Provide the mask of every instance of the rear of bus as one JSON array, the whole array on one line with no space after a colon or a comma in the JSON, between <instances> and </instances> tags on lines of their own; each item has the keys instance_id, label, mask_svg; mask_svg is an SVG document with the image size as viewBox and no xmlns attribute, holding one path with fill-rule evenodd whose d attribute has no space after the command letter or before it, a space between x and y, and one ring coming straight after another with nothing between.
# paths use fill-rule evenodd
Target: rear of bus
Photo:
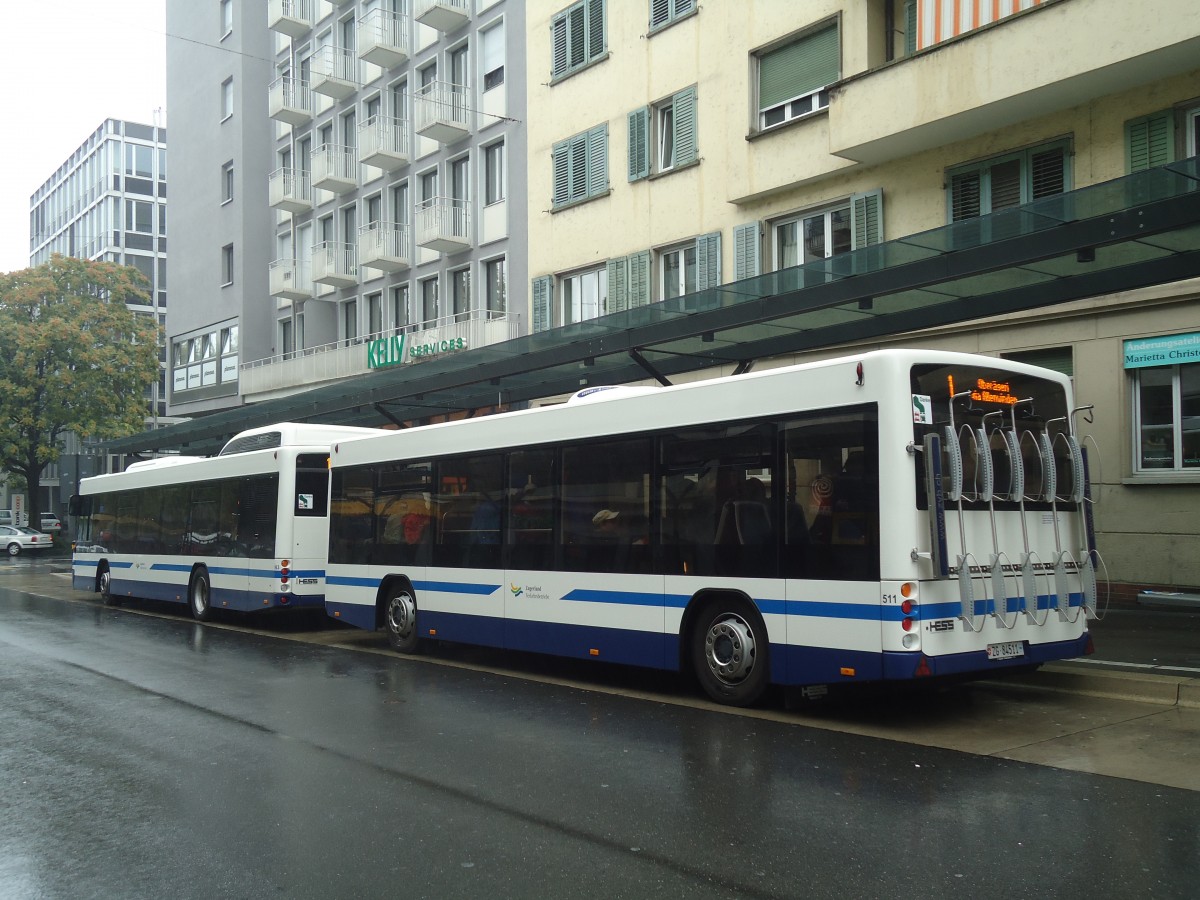
<instances>
[{"instance_id":1,"label":"rear of bus","mask_svg":"<svg viewBox=\"0 0 1200 900\"><path fill-rule=\"evenodd\" d=\"M892 485L881 493L881 523L884 678L989 674L1090 653L1087 621L1096 611L1096 562L1085 451L1081 447L1077 428L1088 411L1074 409L1070 381L1059 373L1031 366L956 354L914 354L907 361L908 421L894 417L890 452L900 465L898 446L904 441L912 478L887 479ZM917 512L914 517L887 515L906 508ZM903 372L897 371L897 384L904 385Z\"/></svg>"}]
</instances>

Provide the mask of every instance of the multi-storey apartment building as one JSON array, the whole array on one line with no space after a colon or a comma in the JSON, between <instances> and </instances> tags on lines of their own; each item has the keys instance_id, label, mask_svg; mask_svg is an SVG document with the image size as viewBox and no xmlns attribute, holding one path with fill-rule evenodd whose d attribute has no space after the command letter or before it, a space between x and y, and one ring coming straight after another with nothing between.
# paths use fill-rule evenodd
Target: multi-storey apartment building
<instances>
[{"instance_id":1,"label":"multi-storey apartment building","mask_svg":"<svg viewBox=\"0 0 1200 900\"><path fill-rule=\"evenodd\" d=\"M777 272L789 291L839 279L838 255L935 229L944 248L1002 242L1017 218L992 215L1029 204L1094 203L1085 188L1196 155L1200 132L1200 23L1190 0L1163 0L1149 17L1141 6L1110 0L841 0L710 2L672 0L530 0L526 10L529 65L529 241L533 330L547 329ZM1001 355L1052 365L1074 375L1080 403L1096 405L1097 524L1109 573L1119 583L1200 586L1200 350L1200 282L1171 280L1168 259L1197 249L1194 230L1154 245L1080 250L1066 265L997 266L972 287L982 296L1003 286L1043 284L1044 300L1038 309L814 349L806 340L757 364L773 365L899 342ZM1154 286L1055 303L1053 285L1118 252L1137 264L1161 254L1164 274ZM881 303L862 296L854 308L830 310L824 319L864 319L930 302L935 286ZM1194 180L1194 161L1163 179ZM908 259L942 251L911 242ZM1106 202L1126 190L1114 181Z\"/></svg>"},{"instance_id":2,"label":"multi-storey apartment building","mask_svg":"<svg viewBox=\"0 0 1200 900\"><path fill-rule=\"evenodd\" d=\"M138 268L150 285L146 303L129 305L134 312L155 316L161 328L165 326L167 303L167 133L164 127L107 118L30 197L30 266L40 265L56 254L92 260L104 260ZM41 509L60 512L81 474L89 474L96 464L73 434L65 435L62 462L48 467L43 474ZM165 367L147 395L147 427L166 423Z\"/></svg>"},{"instance_id":3,"label":"multi-storey apartment building","mask_svg":"<svg viewBox=\"0 0 1200 900\"><path fill-rule=\"evenodd\" d=\"M270 171L261 178L269 193L271 254L265 261L273 337L271 352L243 356L240 380L243 400L261 399L429 356L506 340L517 335L526 303L521 289L511 298L508 285L526 285L524 4L509 0L368 0L348 3L272 0L267 5L275 76L260 98L268 101L272 138ZM390 341L386 354L375 349L384 337Z\"/></svg>"}]
</instances>

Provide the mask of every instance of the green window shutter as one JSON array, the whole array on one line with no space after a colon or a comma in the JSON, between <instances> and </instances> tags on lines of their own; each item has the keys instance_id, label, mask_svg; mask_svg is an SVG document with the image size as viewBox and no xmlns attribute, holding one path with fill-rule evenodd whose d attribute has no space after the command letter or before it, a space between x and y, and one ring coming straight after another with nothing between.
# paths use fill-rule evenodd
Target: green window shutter
<instances>
[{"instance_id":1,"label":"green window shutter","mask_svg":"<svg viewBox=\"0 0 1200 900\"><path fill-rule=\"evenodd\" d=\"M1071 346L1001 353L1001 358L1047 368L1070 377L1074 377L1073 364L1073 351Z\"/></svg>"},{"instance_id":2,"label":"green window shutter","mask_svg":"<svg viewBox=\"0 0 1200 900\"><path fill-rule=\"evenodd\" d=\"M553 192L552 206L557 207L569 202L570 198L569 163L570 157L569 153L570 141L563 141L554 145L552 152Z\"/></svg>"},{"instance_id":3,"label":"green window shutter","mask_svg":"<svg viewBox=\"0 0 1200 900\"><path fill-rule=\"evenodd\" d=\"M856 194L851 198L852 212L852 234L851 251L882 242L882 190L878 189L873 191Z\"/></svg>"},{"instance_id":4,"label":"green window shutter","mask_svg":"<svg viewBox=\"0 0 1200 900\"><path fill-rule=\"evenodd\" d=\"M695 0L672 0L672 18L677 18L691 11L695 6Z\"/></svg>"},{"instance_id":5,"label":"green window shutter","mask_svg":"<svg viewBox=\"0 0 1200 900\"><path fill-rule=\"evenodd\" d=\"M584 2L579 2L567 12L568 17L569 67L573 69L582 66L587 60L587 16Z\"/></svg>"},{"instance_id":6,"label":"green window shutter","mask_svg":"<svg viewBox=\"0 0 1200 900\"><path fill-rule=\"evenodd\" d=\"M533 279L532 284L533 307L532 314L532 333L547 330L552 326L552 311L553 281L551 276L541 276Z\"/></svg>"},{"instance_id":7,"label":"green window shutter","mask_svg":"<svg viewBox=\"0 0 1200 900\"><path fill-rule=\"evenodd\" d=\"M651 294L650 273L650 254L648 250L633 254L628 257L629 270L628 287L629 304L630 308L649 304Z\"/></svg>"},{"instance_id":8,"label":"green window shutter","mask_svg":"<svg viewBox=\"0 0 1200 900\"><path fill-rule=\"evenodd\" d=\"M587 59L591 60L602 56L606 50L606 31L605 26L606 0L587 0L587 40L588 46Z\"/></svg>"},{"instance_id":9,"label":"green window shutter","mask_svg":"<svg viewBox=\"0 0 1200 900\"><path fill-rule=\"evenodd\" d=\"M905 56L911 56L916 52L918 33L917 4L916 0L907 0L904 7L904 50Z\"/></svg>"},{"instance_id":10,"label":"green window shutter","mask_svg":"<svg viewBox=\"0 0 1200 900\"><path fill-rule=\"evenodd\" d=\"M766 109L801 95L809 93L838 80L840 69L838 25L834 24L759 57L759 109Z\"/></svg>"},{"instance_id":11,"label":"green window shutter","mask_svg":"<svg viewBox=\"0 0 1200 900\"><path fill-rule=\"evenodd\" d=\"M979 170L954 175L951 180L951 194L950 201L952 222L979 216L981 212L981 175Z\"/></svg>"},{"instance_id":12,"label":"green window shutter","mask_svg":"<svg viewBox=\"0 0 1200 900\"><path fill-rule=\"evenodd\" d=\"M568 15L565 11L555 16L552 22L552 65L551 76L556 77L566 72L568 68Z\"/></svg>"},{"instance_id":13,"label":"green window shutter","mask_svg":"<svg viewBox=\"0 0 1200 900\"><path fill-rule=\"evenodd\" d=\"M586 197L588 188L588 174L587 170L588 156L588 134L584 133L573 137L569 141L569 198L572 202Z\"/></svg>"},{"instance_id":14,"label":"green window shutter","mask_svg":"<svg viewBox=\"0 0 1200 900\"><path fill-rule=\"evenodd\" d=\"M696 240L697 262L697 291L719 286L722 282L721 275L721 235L720 231L700 236Z\"/></svg>"},{"instance_id":15,"label":"green window shutter","mask_svg":"<svg viewBox=\"0 0 1200 900\"><path fill-rule=\"evenodd\" d=\"M628 178L630 182L646 178L649 173L649 146L648 139L650 111L648 107L643 107L628 114Z\"/></svg>"},{"instance_id":16,"label":"green window shutter","mask_svg":"<svg viewBox=\"0 0 1200 900\"><path fill-rule=\"evenodd\" d=\"M675 94L672 101L673 109L674 146L676 167L693 162L697 157L696 106L696 87L692 86Z\"/></svg>"},{"instance_id":17,"label":"green window shutter","mask_svg":"<svg viewBox=\"0 0 1200 900\"><path fill-rule=\"evenodd\" d=\"M651 0L650 9L650 29L656 28L664 24L670 20L671 0Z\"/></svg>"},{"instance_id":18,"label":"green window shutter","mask_svg":"<svg viewBox=\"0 0 1200 900\"><path fill-rule=\"evenodd\" d=\"M608 178L607 149L608 143L607 124L603 124L588 131L585 138L587 150L587 179L586 196L592 196L602 194L608 190Z\"/></svg>"},{"instance_id":19,"label":"green window shutter","mask_svg":"<svg viewBox=\"0 0 1200 900\"><path fill-rule=\"evenodd\" d=\"M624 311L629 308L628 287L628 275L629 267L627 257L607 260L607 313Z\"/></svg>"},{"instance_id":20,"label":"green window shutter","mask_svg":"<svg viewBox=\"0 0 1200 900\"><path fill-rule=\"evenodd\" d=\"M1126 135L1127 159L1128 172L1132 173L1174 162L1174 115L1170 109L1155 114L1126 122Z\"/></svg>"},{"instance_id":21,"label":"green window shutter","mask_svg":"<svg viewBox=\"0 0 1200 900\"><path fill-rule=\"evenodd\" d=\"M758 222L754 222L734 226L734 281L757 276L760 272L760 261L761 247Z\"/></svg>"}]
</instances>

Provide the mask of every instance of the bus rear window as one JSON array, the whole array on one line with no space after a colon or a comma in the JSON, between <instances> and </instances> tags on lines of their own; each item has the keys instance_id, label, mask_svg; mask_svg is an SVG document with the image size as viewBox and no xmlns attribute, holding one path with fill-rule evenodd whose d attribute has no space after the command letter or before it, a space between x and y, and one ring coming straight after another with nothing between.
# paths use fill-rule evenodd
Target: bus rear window
<instances>
[{"instance_id":1,"label":"bus rear window","mask_svg":"<svg viewBox=\"0 0 1200 900\"><path fill-rule=\"evenodd\" d=\"M319 453L298 454L296 465L296 495L293 509L296 517L326 517L328 513L328 492L329 478L328 455Z\"/></svg>"}]
</instances>

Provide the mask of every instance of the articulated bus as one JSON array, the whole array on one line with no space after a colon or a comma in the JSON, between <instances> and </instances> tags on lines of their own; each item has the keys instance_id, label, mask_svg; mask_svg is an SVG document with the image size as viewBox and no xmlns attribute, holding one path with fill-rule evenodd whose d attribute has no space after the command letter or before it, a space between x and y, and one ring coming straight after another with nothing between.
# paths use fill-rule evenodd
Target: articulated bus
<instances>
[{"instance_id":1,"label":"articulated bus","mask_svg":"<svg viewBox=\"0 0 1200 900\"><path fill-rule=\"evenodd\" d=\"M328 521L329 448L333 441L380 433L374 429L285 423L243 432L230 440L215 458L167 457L131 464L125 472L85 478L70 511L78 518L72 570L74 588L98 592L105 604L127 597L188 603L195 619L206 621L215 608L242 611L290 607L323 607Z\"/></svg>"},{"instance_id":2,"label":"articulated bus","mask_svg":"<svg viewBox=\"0 0 1200 900\"><path fill-rule=\"evenodd\" d=\"M988 357L944 352L890 350L670 387L586 389L559 405L426 426L333 445L326 606L329 616L365 629L384 629L396 650L409 653L428 638L668 669L693 670L710 697L733 706L753 703L768 685L801 686L814 696L837 684L997 672L1090 653L1087 619L1095 613L1097 557L1090 525L1088 486L1069 379L1053 371Z\"/></svg>"}]
</instances>

